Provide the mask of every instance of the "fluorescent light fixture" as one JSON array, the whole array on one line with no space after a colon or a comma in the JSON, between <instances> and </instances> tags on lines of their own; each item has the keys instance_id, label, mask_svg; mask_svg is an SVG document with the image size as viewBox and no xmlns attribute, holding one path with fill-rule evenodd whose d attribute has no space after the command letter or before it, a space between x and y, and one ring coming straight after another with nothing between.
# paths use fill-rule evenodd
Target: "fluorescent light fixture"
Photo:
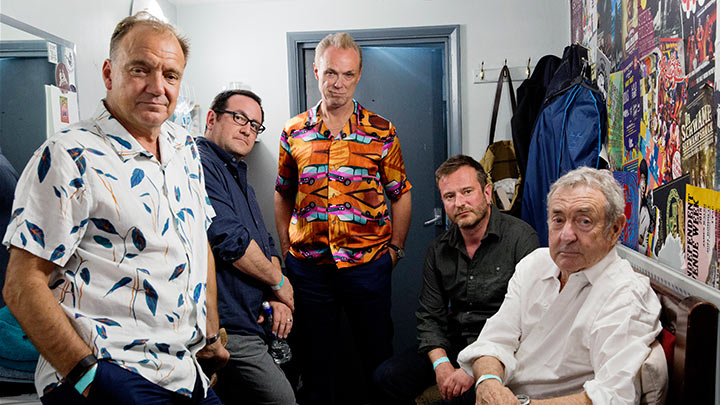
<instances>
[{"instance_id":1,"label":"fluorescent light fixture","mask_svg":"<svg viewBox=\"0 0 720 405\"><path fill-rule=\"evenodd\" d=\"M137 13L141 11L145 11L155 17L164 22L168 22L168 20L165 16L157 0L133 0L131 12L131 15L135 15Z\"/></svg>"}]
</instances>

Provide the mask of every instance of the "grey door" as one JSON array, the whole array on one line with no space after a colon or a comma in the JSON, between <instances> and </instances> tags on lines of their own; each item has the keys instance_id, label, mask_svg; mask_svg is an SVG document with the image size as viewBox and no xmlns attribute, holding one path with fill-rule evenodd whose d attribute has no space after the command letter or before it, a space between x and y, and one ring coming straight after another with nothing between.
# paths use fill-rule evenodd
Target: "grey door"
<instances>
[{"instance_id":1,"label":"grey door","mask_svg":"<svg viewBox=\"0 0 720 405\"><path fill-rule=\"evenodd\" d=\"M426 247L444 228L442 221L424 227L424 222L432 219L442 206L435 184L434 171L447 157L447 132L443 44L429 43L425 44L382 46L363 46L363 72L355 93L355 99L366 108L385 117L395 125L402 149L407 174L412 184L412 204L413 216L409 234L406 243L406 258L399 263L393 273L393 302L392 314L395 327L394 345L396 352L408 348L416 342L416 323L415 316L422 279L422 266ZM304 89L306 106L312 106L319 100L320 96L313 70L314 49L305 49L305 79Z\"/></svg>"},{"instance_id":2,"label":"grey door","mask_svg":"<svg viewBox=\"0 0 720 405\"><path fill-rule=\"evenodd\" d=\"M35 150L47 139L45 84L53 84L55 80L55 65L48 62L47 58L45 41L22 41L24 46L30 49L26 54L35 55L34 50L39 49L45 52L45 56L25 56L21 53L12 53L10 57L3 57L12 43L6 42L0 43L0 141L0 149L16 170L20 174Z\"/></svg>"}]
</instances>

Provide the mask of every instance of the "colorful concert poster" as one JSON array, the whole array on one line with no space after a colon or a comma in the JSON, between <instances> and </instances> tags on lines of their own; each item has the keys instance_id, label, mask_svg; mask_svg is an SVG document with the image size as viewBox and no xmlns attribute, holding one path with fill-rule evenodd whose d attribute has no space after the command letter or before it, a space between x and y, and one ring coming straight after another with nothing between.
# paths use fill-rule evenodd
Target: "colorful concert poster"
<instances>
[{"instance_id":1,"label":"colorful concert poster","mask_svg":"<svg viewBox=\"0 0 720 405\"><path fill-rule=\"evenodd\" d=\"M682 175L680 127L681 114L686 97L685 71L683 53L683 43L682 38L660 38L659 78L658 99L658 135L656 141L659 151L656 163L657 167L650 168L651 171L657 171L659 175L658 184L663 184L677 178Z\"/></svg>"},{"instance_id":2,"label":"colorful concert poster","mask_svg":"<svg viewBox=\"0 0 720 405\"><path fill-rule=\"evenodd\" d=\"M716 131L715 118L713 114L714 89L710 86L703 86L696 98L689 101L685 108L681 125L682 149L682 171L690 176L689 183L693 186L712 189L714 185L716 150Z\"/></svg>"},{"instance_id":3,"label":"colorful concert poster","mask_svg":"<svg viewBox=\"0 0 720 405\"><path fill-rule=\"evenodd\" d=\"M623 145L623 71L610 74L609 81L607 103L608 117L608 153L609 165L613 171L621 170L622 165Z\"/></svg>"},{"instance_id":4,"label":"colorful concert poster","mask_svg":"<svg viewBox=\"0 0 720 405\"><path fill-rule=\"evenodd\" d=\"M583 0L571 0L570 4L571 10L571 24L570 22L571 30L571 42L574 43L578 42L582 44L583 34Z\"/></svg>"},{"instance_id":5,"label":"colorful concert poster","mask_svg":"<svg viewBox=\"0 0 720 405\"><path fill-rule=\"evenodd\" d=\"M681 5L679 0L640 0L640 8L650 10L653 18L656 35L659 38L666 37L666 38L682 36L682 16L683 14Z\"/></svg>"},{"instance_id":6,"label":"colorful concert poster","mask_svg":"<svg viewBox=\"0 0 720 405\"><path fill-rule=\"evenodd\" d=\"M623 170L628 171L637 170L637 161L639 154L638 141L640 130L642 114L642 101L640 91L640 63L636 51L628 57L622 69L623 73L623 86L624 90L623 107Z\"/></svg>"},{"instance_id":7,"label":"colorful concert poster","mask_svg":"<svg viewBox=\"0 0 720 405\"><path fill-rule=\"evenodd\" d=\"M656 39L652 11L646 8L644 10L638 3L638 25L637 29L638 33L638 39L637 50L639 55L648 55L656 46Z\"/></svg>"},{"instance_id":8,"label":"colorful concert poster","mask_svg":"<svg viewBox=\"0 0 720 405\"><path fill-rule=\"evenodd\" d=\"M597 41L598 19L597 10L597 0L583 0L583 9L582 19L583 23L582 40L582 45L589 47L592 51L592 59L596 61L598 60L597 54L598 50Z\"/></svg>"},{"instance_id":9,"label":"colorful concert poster","mask_svg":"<svg viewBox=\"0 0 720 405\"><path fill-rule=\"evenodd\" d=\"M591 61L596 61L598 49L597 46L597 7L596 0L571 0L570 4L571 10L571 39L572 43L578 43L586 47L591 50Z\"/></svg>"},{"instance_id":10,"label":"colorful concert poster","mask_svg":"<svg viewBox=\"0 0 720 405\"><path fill-rule=\"evenodd\" d=\"M642 113L638 143L640 155L639 158L645 161L646 170L657 157L658 151L658 146L655 141L658 131L657 100L658 88L658 79L657 64L659 51L657 48L641 60L640 69L640 73L641 77L640 86ZM647 189L654 189L657 184L657 172L651 174L646 172Z\"/></svg>"},{"instance_id":11,"label":"colorful concert poster","mask_svg":"<svg viewBox=\"0 0 720 405\"><path fill-rule=\"evenodd\" d=\"M685 203L684 199L689 176L685 175L669 182L651 191L655 215L655 227L653 245L653 256L674 269L680 271L684 258L685 233L684 228L685 223L684 216Z\"/></svg>"},{"instance_id":12,"label":"colorful concert poster","mask_svg":"<svg viewBox=\"0 0 720 405\"><path fill-rule=\"evenodd\" d=\"M635 250L638 250L638 227L639 205L640 201L638 193L639 189L638 182L638 175L636 172L616 171L612 173L614 177L622 187L625 200L625 208L624 213L627 220L619 239L622 244Z\"/></svg>"},{"instance_id":13,"label":"colorful concert poster","mask_svg":"<svg viewBox=\"0 0 720 405\"><path fill-rule=\"evenodd\" d=\"M718 274L718 253L720 245L720 193L716 191L700 188L689 185L686 188L686 220L685 224L686 238L686 248L683 269L688 276L715 288L720 288Z\"/></svg>"},{"instance_id":14,"label":"colorful concert poster","mask_svg":"<svg viewBox=\"0 0 720 405\"><path fill-rule=\"evenodd\" d=\"M639 202L638 225L638 251L647 256L652 257L652 241L654 240L655 224L656 220L654 206L652 200L652 192L648 190L648 167L645 160L641 160L639 165L638 174L638 194Z\"/></svg>"},{"instance_id":15,"label":"colorful concert poster","mask_svg":"<svg viewBox=\"0 0 720 405\"><path fill-rule=\"evenodd\" d=\"M715 25L716 19L716 0L704 1L699 1L686 0L681 2L683 7L683 35L685 42L685 63L686 71L690 74L703 67L708 64L714 64Z\"/></svg>"},{"instance_id":16,"label":"colorful concert poster","mask_svg":"<svg viewBox=\"0 0 720 405\"><path fill-rule=\"evenodd\" d=\"M597 42L599 50L603 52L610 61L613 67L618 66L623 59L623 51L624 47L623 36L623 4L622 0L597 0L597 16L598 20L597 25Z\"/></svg>"},{"instance_id":17,"label":"colorful concert poster","mask_svg":"<svg viewBox=\"0 0 720 405\"><path fill-rule=\"evenodd\" d=\"M717 161L720 159L720 142L716 142L716 151L715 174L715 179L714 190L720 191L720 162ZM720 91L718 91L716 86L714 93L715 103L716 108L715 110L716 116L716 132L719 127L720 129ZM716 141L719 134L716 133Z\"/></svg>"},{"instance_id":18,"label":"colorful concert poster","mask_svg":"<svg viewBox=\"0 0 720 405\"><path fill-rule=\"evenodd\" d=\"M610 62L606 56L602 52L598 50L596 54L595 72L596 76L596 84L606 101L608 97L609 77L612 72L612 67Z\"/></svg>"},{"instance_id":19,"label":"colorful concert poster","mask_svg":"<svg viewBox=\"0 0 720 405\"><path fill-rule=\"evenodd\" d=\"M623 6L623 32L624 54L626 59L630 57L637 49L639 39L638 22L638 0L622 0Z\"/></svg>"}]
</instances>

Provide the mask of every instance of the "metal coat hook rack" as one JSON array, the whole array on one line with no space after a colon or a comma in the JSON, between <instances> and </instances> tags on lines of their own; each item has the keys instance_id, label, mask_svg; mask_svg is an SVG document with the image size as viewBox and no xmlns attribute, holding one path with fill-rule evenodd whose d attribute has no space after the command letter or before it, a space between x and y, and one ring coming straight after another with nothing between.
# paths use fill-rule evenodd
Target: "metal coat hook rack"
<instances>
[{"instance_id":1,"label":"metal coat hook rack","mask_svg":"<svg viewBox=\"0 0 720 405\"><path fill-rule=\"evenodd\" d=\"M498 75L504 66L507 66L513 81L521 81L529 78L534 67L531 63L531 58L529 57L526 65L522 65L514 66L508 65L508 59L505 58L503 64L496 68L486 68L483 60L479 67L473 70L473 83L477 84L496 83Z\"/></svg>"}]
</instances>

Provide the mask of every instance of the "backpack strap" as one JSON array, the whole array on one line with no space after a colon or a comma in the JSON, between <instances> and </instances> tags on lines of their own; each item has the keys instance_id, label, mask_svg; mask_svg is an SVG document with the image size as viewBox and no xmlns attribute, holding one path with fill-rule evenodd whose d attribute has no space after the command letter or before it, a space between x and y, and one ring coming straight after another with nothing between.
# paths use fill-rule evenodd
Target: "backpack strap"
<instances>
[{"instance_id":1,"label":"backpack strap","mask_svg":"<svg viewBox=\"0 0 720 405\"><path fill-rule=\"evenodd\" d=\"M499 105L501 97L503 85L503 79L507 76L509 89L512 112L514 116L517 105L516 100L509 69L507 65L504 65L501 69L497 84L493 109L490 129L488 146L494 142L494 138L497 121L497 117L499 109Z\"/></svg>"}]
</instances>

